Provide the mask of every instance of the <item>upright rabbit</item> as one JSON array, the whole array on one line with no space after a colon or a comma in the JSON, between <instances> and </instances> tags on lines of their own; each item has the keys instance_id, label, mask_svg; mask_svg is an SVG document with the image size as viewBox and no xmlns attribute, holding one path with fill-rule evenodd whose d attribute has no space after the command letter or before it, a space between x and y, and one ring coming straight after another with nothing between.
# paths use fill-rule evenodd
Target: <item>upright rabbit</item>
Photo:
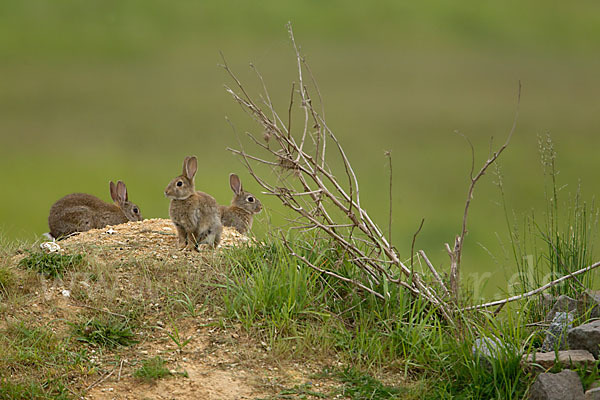
<instances>
[{"instance_id":1,"label":"upright rabbit","mask_svg":"<svg viewBox=\"0 0 600 400\"><path fill-rule=\"evenodd\" d=\"M251 229L253 221L253 216L262 210L262 203L252 194L243 190L242 184L238 176L232 173L229 178L230 182L230 186L234 194L232 201L230 206L219 205L219 211L223 225L233 227L240 233L245 234Z\"/></svg>"},{"instance_id":2,"label":"upright rabbit","mask_svg":"<svg viewBox=\"0 0 600 400\"><path fill-rule=\"evenodd\" d=\"M92 195L81 193L73 193L62 198L52 205L48 219L48 223L50 230L50 235L55 238L63 237L76 232L83 232L92 229L102 228L108 225L116 225L130 221L139 221L143 219L138 206L128 201L128 196L126 186L121 180L115 185L111 180L110 185L110 194L114 204L107 203Z\"/></svg>"},{"instance_id":3,"label":"upright rabbit","mask_svg":"<svg viewBox=\"0 0 600 400\"><path fill-rule=\"evenodd\" d=\"M182 175L175 178L169 183L165 190L165 195L171 199L169 213L170 217L177 229L180 248L196 249L198 244L208 244L216 248L221 239L222 227L217 202L213 197L205 193L195 190L194 178L197 171L197 160L194 156L184 158Z\"/></svg>"}]
</instances>

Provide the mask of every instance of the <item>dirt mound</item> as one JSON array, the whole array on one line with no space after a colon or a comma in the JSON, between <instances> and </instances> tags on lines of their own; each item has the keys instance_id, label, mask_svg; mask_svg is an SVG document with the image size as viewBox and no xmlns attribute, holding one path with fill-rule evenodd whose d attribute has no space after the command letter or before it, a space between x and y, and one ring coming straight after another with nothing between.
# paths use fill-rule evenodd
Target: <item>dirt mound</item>
<instances>
[{"instance_id":1,"label":"dirt mound","mask_svg":"<svg viewBox=\"0 0 600 400\"><path fill-rule=\"evenodd\" d=\"M199 252L191 251L182 251L178 246L176 229L171 220L156 218L110 226L100 229L94 229L74 235L51 245L47 244L42 246L58 251L75 252L84 252L97 251L102 252L105 259L128 257L144 258L149 257L159 260L163 260L185 258L191 261L202 258L215 251L206 245L200 245ZM238 233L234 228L224 227L221 241L216 251L226 247L239 245L249 242L249 237Z\"/></svg>"}]
</instances>

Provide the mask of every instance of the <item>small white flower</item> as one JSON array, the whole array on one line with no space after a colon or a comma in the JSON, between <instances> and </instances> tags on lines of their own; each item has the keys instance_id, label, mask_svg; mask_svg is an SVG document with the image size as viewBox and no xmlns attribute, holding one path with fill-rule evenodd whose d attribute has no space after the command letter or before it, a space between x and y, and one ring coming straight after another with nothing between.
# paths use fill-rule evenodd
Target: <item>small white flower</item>
<instances>
[{"instance_id":1,"label":"small white flower","mask_svg":"<svg viewBox=\"0 0 600 400\"><path fill-rule=\"evenodd\" d=\"M59 252L61 249L58 243L57 243L53 241L49 242L44 242L40 244L41 249L46 251L50 253L57 252Z\"/></svg>"},{"instance_id":2,"label":"small white flower","mask_svg":"<svg viewBox=\"0 0 600 400\"><path fill-rule=\"evenodd\" d=\"M66 289L63 289L65 290L61 290L63 291L61 292L64 297L70 297L71 293L71 291Z\"/></svg>"}]
</instances>

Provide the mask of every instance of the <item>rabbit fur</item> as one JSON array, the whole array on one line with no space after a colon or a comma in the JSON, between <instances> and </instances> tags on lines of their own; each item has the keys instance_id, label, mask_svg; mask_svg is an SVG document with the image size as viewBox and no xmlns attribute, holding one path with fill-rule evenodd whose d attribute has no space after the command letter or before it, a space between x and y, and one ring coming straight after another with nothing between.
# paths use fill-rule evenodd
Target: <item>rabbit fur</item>
<instances>
[{"instance_id":1,"label":"rabbit fur","mask_svg":"<svg viewBox=\"0 0 600 400\"><path fill-rule=\"evenodd\" d=\"M197 160L195 156L184 158L183 173L172 180L165 189L165 194L170 200L169 214L177 230L180 248L197 249L197 244L207 244L215 248L220 241L223 227L221 221L216 200L208 194L195 190L194 178L197 171Z\"/></svg>"},{"instance_id":2,"label":"rabbit fur","mask_svg":"<svg viewBox=\"0 0 600 400\"><path fill-rule=\"evenodd\" d=\"M234 194L230 206L219 205L219 211L223 225L235 228L240 234L245 234L251 229L253 221L253 215L262 211L262 203L252 194L243 190L241 181L237 175L232 173L229 178L231 188Z\"/></svg>"},{"instance_id":3,"label":"rabbit fur","mask_svg":"<svg viewBox=\"0 0 600 400\"><path fill-rule=\"evenodd\" d=\"M107 203L92 195L84 193L73 193L65 196L54 203L51 207L48 219L50 234L53 238L60 238L78 232L83 232L92 229L98 229L110 225L116 225L130 221L142 221L142 216L138 206L128 200L128 195L126 187L122 181L118 181L116 185L111 181L109 185L111 197L114 204Z\"/></svg>"}]
</instances>

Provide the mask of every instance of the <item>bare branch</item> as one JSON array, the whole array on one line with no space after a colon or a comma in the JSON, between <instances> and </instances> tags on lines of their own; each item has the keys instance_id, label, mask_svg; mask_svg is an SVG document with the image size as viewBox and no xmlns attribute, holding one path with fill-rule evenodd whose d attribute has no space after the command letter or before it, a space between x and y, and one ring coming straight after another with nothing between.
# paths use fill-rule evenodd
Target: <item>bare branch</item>
<instances>
[{"instance_id":1,"label":"bare branch","mask_svg":"<svg viewBox=\"0 0 600 400\"><path fill-rule=\"evenodd\" d=\"M360 288L365 291L372 294L381 299L386 299L383 295L365 286L359 282L349 278L344 277L327 270L322 269L316 266L303 256L296 253L289 244L285 238L283 238L283 242L290 252L290 254L294 256L302 261L307 265L313 269L319 272L336 278L343 281L352 283Z\"/></svg>"},{"instance_id":2,"label":"bare branch","mask_svg":"<svg viewBox=\"0 0 600 400\"><path fill-rule=\"evenodd\" d=\"M428 258L423 250L420 250L419 253L432 273L437 282L443 290L446 297L450 298L450 294L448 290L441 277L433 265Z\"/></svg>"},{"instance_id":3,"label":"bare branch","mask_svg":"<svg viewBox=\"0 0 600 400\"><path fill-rule=\"evenodd\" d=\"M567 280L572 279L576 276L590 271L600 266L600 262L596 262L596 263L554 280L538 288L523 294L514 296L500 300L474 306L467 307L462 309L462 311L470 311L490 307L503 305L507 303L526 298L542 292L562 282Z\"/></svg>"},{"instance_id":4,"label":"bare branch","mask_svg":"<svg viewBox=\"0 0 600 400\"><path fill-rule=\"evenodd\" d=\"M389 211L388 230L388 234L389 242L392 243L392 215L393 193L392 189L393 177L392 158L391 154L391 150L389 150L384 153L387 158L388 158L389 162ZM411 267L412 265L412 257L411 259ZM420 225L422 226L423 221ZM414 246L414 239L413 244ZM412 255L412 250L411 253Z\"/></svg>"},{"instance_id":5,"label":"bare branch","mask_svg":"<svg viewBox=\"0 0 600 400\"><path fill-rule=\"evenodd\" d=\"M416 239L422 228L424 224L425 219L423 217L418 228L416 232L414 233L411 245L411 259L410 263L411 267L411 271L413 268L413 263L414 247L416 240Z\"/></svg>"},{"instance_id":6,"label":"bare branch","mask_svg":"<svg viewBox=\"0 0 600 400\"><path fill-rule=\"evenodd\" d=\"M468 189L463 216L462 227L460 235L456 237L453 250L446 244L447 250L451 259L451 271L450 276L451 284L451 288L456 301L458 301L458 294L460 279L460 267L462 255L462 251L465 237L467 232L467 224L469 208L472 200L475 187L477 183L487 170L498 158L508 146L515 130L519 114L521 90L521 82L519 81L517 102L517 106L513 123L505 142L497 151L493 153L483 165L475 176L473 176L473 166L471 169L471 181Z\"/></svg>"}]
</instances>

